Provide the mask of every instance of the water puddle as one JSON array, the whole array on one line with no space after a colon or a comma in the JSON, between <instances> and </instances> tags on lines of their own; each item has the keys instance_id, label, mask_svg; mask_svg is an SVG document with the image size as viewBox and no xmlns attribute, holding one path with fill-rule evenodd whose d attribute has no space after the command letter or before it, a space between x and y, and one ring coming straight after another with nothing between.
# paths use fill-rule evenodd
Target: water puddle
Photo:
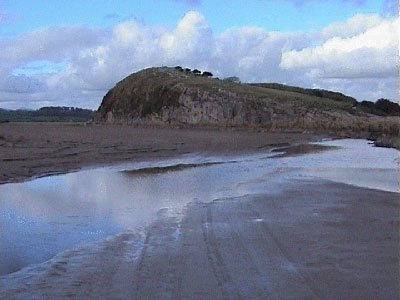
<instances>
[{"instance_id":1,"label":"water puddle","mask_svg":"<svg viewBox=\"0 0 400 300\"><path fill-rule=\"evenodd\" d=\"M364 140L337 140L322 142L317 144L332 147L324 151L296 156L284 155L280 152L274 152L232 157L217 157L197 155L188 155L168 160L121 164L116 166L90 169L68 174L41 178L22 183L12 183L0 185L0 254L0 275L8 274L29 265L46 261L56 254L80 244L96 241L108 236L117 234L127 229L143 228L155 219L159 210L171 208L181 210L188 202L195 201L206 202L221 198L238 197L249 194L262 193L278 193L297 179L308 179L319 178L389 191L398 191L397 172L397 151L392 149L378 148L374 147ZM174 235L179 236L178 230Z\"/></svg>"}]
</instances>

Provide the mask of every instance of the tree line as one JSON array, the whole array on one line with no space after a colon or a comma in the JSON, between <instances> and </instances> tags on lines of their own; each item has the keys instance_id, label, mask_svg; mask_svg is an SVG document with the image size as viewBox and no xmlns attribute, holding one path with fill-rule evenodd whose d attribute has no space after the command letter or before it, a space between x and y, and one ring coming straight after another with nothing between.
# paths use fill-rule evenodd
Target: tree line
<instances>
[{"instance_id":1,"label":"tree line","mask_svg":"<svg viewBox=\"0 0 400 300\"><path fill-rule=\"evenodd\" d=\"M400 105L389 100L384 98L379 98L375 103L371 101L361 101L358 105L363 108L364 111L375 114L381 115L385 115L396 116L400 115Z\"/></svg>"},{"instance_id":2,"label":"tree line","mask_svg":"<svg viewBox=\"0 0 400 300\"><path fill-rule=\"evenodd\" d=\"M25 110L21 109L17 110L12 110L0 109L0 123L9 122L84 122L88 121L92 118L94 111L89 109L85 109L73 107L66 107L51 106L47 107L43 107L37 110Z\"/></svg>"},{"instance_id":3,"label":"tree line","mask_svg":"<svg viewBox=\"0 0 400 300\"><path fill-rule=\"evenodd\" d=\"M183 68L180 66L176 66L175 69L177 70L189 74L187 73L192 73L192 74L205 77L213 77L213 74L211 72L207 71L205 71L201 72L200 70L196 69L192 70L189 68Z\"/></svg>"}]
</instances>

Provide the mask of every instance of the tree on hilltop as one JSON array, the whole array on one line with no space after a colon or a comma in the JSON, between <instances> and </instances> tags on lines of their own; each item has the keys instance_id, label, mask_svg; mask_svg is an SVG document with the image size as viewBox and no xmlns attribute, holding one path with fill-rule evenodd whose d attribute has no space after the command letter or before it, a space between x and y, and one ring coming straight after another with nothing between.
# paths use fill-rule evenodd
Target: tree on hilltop
<instances>
[{"instance_id":1,"label":"tree on hilltop","mask_svg":"<svg viewBox=\"0 0 400 300\"><path fill-rule=\"evenodd\" d=\"M195 69L191 72L196 75L202 74L200 73L202 72L197 69Z\"/></svg>"},{"instance_id":2,"label":"tree on hilltop","mask_svg":"<svg viewBox=\"0 0 400 300\"><path fill-rule=\"evenodd\" d=\"M234 76L230 77L227 77L223 79L225 81L235 83L241 83L240 79L238 77Z\"/></svg>"},{"instance_id":3,"label":"tree on hilltop","mask_svg":"<svg viewBox=\"0 0 400 300\"><path fill-rule=\"evenodd\" d=\"M213 75L211 72L205 71L202 73L202 76L207 77L212 77Z\"/></svg>"},{"instance_id":4,"label":"tree on hilltop","mask_svg":"<svg viewBox=\"0 0 400 300\"><path fill-rule=\"evenodd\" d=\"M378 99L375 104L375 107L380 110L387 114L394 115L398 115L400 112L400 107L398 104L391 101L387 99L381 98L382 99Z\"/></svg>"}]
</instances>

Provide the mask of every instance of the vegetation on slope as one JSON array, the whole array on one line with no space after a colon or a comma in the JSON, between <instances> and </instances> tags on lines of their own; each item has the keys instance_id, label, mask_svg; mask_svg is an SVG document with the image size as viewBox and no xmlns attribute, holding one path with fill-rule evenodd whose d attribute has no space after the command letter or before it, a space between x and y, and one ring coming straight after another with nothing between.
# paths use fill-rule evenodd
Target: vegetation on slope
<instances>
[{"instance_id":1,"label":"vegetation on slope","mask_svg":"<svg viewBox=\"0 0 400 300\"><path fill-rule=\"evenodd\" d=\"M283 91L288 91L317 97L331 99L336 101L343 102L353 105L357 103L356 99L338 92L329 91L321 89L308 89L276 83L256 83L251 85L272 89Z\"/></svg>"},{"instance_id":2,"label":"vegetation on slope","mask_svg":"<svg viewBox=\"0 0 400 300\"><path fill-rule=\"evenodd\" d=\"M104 113L113 109L118 114L134 111L142 107L141 117L160 112L163 107L178 106L177 100L182 93L182 87L188 87L197 88L217 95L225 92L232 93L242 97L244 101L256 104L257 100L267 98L280 103L286 103L326 111L345 111L352 114L367 113L382 116L400 116L400 105L385 99L380 99L375 103L368 101L359 102L354 98L341 93L318 89L307 89L275 83L261 83L247 84L232 80L220 80L216 78L211 78L212 73L204 70L203 74L197 69L192 71L188 68L179 67L173 68L149 68L133 74L119 82L116 86L107 93L102 102L100 111ZM119 103L114 103L117 98Z\"/></svg>"},{"instance_id":3,"label":"vegetation on slope","mask_svg":"<svg viewBox=\"0 0 400 300\"><path fill-rule=\"evenodd\" d=\"M328 111L337 110L346 111L350 113L356 113L352 108L354 101L343 101L336 98L319 97L310 93L308 94L293 90L276 89L259 85L239 83L227 80L222 80L194 74L188 69L160 68L150 68L130 75L121 81L112 89L104 97L99 109L102 119L108 111L112 111L117 116L132 113L141 109L140 117L144 117L150 114L158 114L163 106L170 107L177 106L179 97L183 92L185 88L195 88L217 95L233 94L241 98L245 102L256 106L259 99L268 99L275 102L291 104Z\"/></svg>"},{"instance_id":4,"label":"vegetation on slope","mask_svg":"<svg viewBox=\"0 0 400 300\"><path fill-rule=\"evenodd\" d=\"M321 102L324 99L329 99L334 100L339 102L343 102L351 105L353 109L356 107L360 110L364 112L376 115L383 116L400 116L400 107L398 104L391 101L387 99L379 98L376 102L368 101L364 101L358 102L355 98L345 95L341 93L320 89L308 89L292 86L285 85L277 83L256 83L250 85L263 87L265 88L283 91L300 93L301 94L315 96L321 98Z\"/></svg>"}]
</instances>

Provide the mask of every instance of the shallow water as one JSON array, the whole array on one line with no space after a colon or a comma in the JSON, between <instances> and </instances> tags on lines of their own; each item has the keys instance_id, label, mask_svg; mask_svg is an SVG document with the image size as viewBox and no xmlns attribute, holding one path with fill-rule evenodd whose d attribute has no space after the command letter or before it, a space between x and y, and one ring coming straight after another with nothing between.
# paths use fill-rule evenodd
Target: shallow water
<instances>
[{"instance_id":1,"label":"shallow water","mask_svg":"<svg viewBox=\"0 0 400 300\"><path fill-rule=\"evenodd\" d=\"M282 164L295 168L301 168L299 175L314 177L350 184L362 187L371 188L394 192L399 192L398 173L398 150L376 147L366 140L360 140L348 139L342 140L327 141L319 144L330 146L339 146L336 150L317 153L310 155L305 155L301 157L288 157L282 159Z\"/></svg>"},{"instance_id":2,"label":"shallow water","mask_svg":"<svg viewBox=\"0 0 400 300\"><path fill-rule=\"evenodd\" d=\"M89 169L64 175L45 177L22 183L6 184L0 186L0 203L1 207L0 224L0 274L8 274L31 264L46 261L56 254L79 244L95 241L107 236L116 234L128 228L143 228L155 218L158 211L165 207L182 208L190 201L211 201L215 199L259 193L278 193L288 184L298 179L308 179L319 178L389 191L398 191L397 172L397 151L392 149L378 148L374 147L364 140L336 140L319 143L325 145L339 146L339 149L290 157L271 158L275 153L265 153L235 157L217 157L197 155L186 155L176 159L124 164L108 167ZM158 172L163 166L181 165L179 168L168 168L169 172ZM146 172L135 171L130 173L120 171L146 169ZM156 168L154 172L148 172L150 168ZM208 164L211 162L218 162L221 164Z\"/></svg>"}]
</instances>

